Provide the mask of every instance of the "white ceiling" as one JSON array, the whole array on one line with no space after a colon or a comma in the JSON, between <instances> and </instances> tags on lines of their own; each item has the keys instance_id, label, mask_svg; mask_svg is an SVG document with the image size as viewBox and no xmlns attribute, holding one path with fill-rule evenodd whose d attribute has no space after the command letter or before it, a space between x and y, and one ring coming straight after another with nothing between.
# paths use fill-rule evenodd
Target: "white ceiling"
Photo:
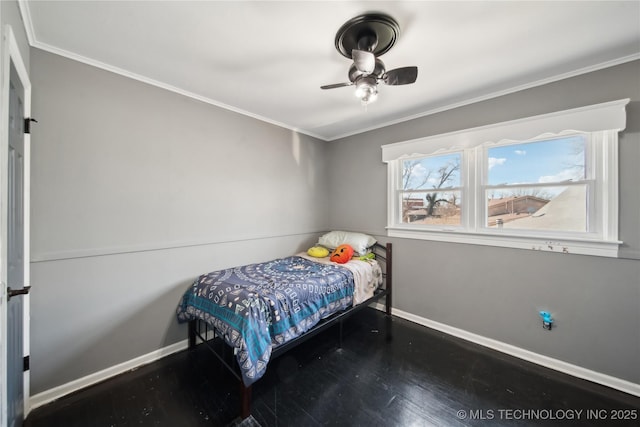
<instances>
[{"instance_id":1,"label":"white ceiling","mask_svg":"<svg viewBox=\"0 0 640 427\"><path fill-rule=\"evenodd\" d=\"M85 62L325 140L334 139L498 95L640 58L640 1L507 1L395 1L391 2L349 1L27 1L20 4L31 45L45 50ZM334 46L335 33L347 20L366 12L384 12L399 22L402 33L394 47L382 57L388 69L414 65L420 68L416 84L402 86L380 86L378 100L364 109L354 95L354 87L320 90L321 85L348 81L347 72L351 62L337 52Z\"/></svg>"}]
</instances>

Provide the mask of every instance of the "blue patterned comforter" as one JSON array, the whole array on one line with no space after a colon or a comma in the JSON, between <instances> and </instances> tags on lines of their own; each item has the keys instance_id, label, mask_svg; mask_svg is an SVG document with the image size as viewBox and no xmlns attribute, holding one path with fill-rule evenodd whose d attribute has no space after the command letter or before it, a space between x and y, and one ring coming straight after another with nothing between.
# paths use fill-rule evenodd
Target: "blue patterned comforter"
<instances>
[{"instance_id":1,"label":"blue patterned comforter","mask_svg":"<svg viewBox=\"0 0 640 427\"><path fill-rule=\"evenodd\" d=\"M200 276L184 295L177 309L178 321L185 322L199 318L216 327L228 344L237 349L236 356L245 385L250 385L264 374L273 348L309 330L323 318L352 306L354 287L353 272L334 264L320 264L301 257L293 256L267 262L232 268L213 272Z\"/></svg>"}]
</instances>

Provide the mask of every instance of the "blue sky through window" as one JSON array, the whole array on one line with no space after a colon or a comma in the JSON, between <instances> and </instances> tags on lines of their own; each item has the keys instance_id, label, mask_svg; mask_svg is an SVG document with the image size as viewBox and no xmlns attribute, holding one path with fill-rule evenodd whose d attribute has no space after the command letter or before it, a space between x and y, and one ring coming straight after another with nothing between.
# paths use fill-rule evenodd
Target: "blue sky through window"
<instances>
[{"instance_id":1,"label":"blue sky through window","mask_svg":"<svg viewBox=\"0 0 640 427\"><path fill-rule=\"evenodd\" d=\"M403 189L422 189L445 188L458 187L461 185L460 178L460 167L461 153L435 156L414 160L407 160L403 162L403 170L410 173L407 183L403 181ZM443 173L448 174L448 179L445 183L441 185L441 180Z\"/></svg>"},{"instance_id":2,"label":"blue sky through window","mask_svg":"<svg viewBox=\"0 0 640 427\"><path fill-rule=\"evenodd\" d=\"M583 136L578 135L564 138L520 144L509 145L491 148L488 151L489 170L488 175L488 185L514 184L547 183L584 179L585 173L585 140Z\"/></svg>"}]
</instances>

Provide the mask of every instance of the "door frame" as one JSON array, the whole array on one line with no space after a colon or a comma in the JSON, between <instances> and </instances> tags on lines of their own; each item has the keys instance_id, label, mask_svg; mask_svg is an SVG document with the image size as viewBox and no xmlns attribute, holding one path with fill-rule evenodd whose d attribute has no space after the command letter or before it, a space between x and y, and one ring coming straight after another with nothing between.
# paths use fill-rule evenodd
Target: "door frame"
<instances>
[{"instance_id":1,"label":"door frame","mask_svg":"<svg viewBox=\"0 0 640 427\"><path fill-rule=\"evenodd\" d=\"M24 117L30 117L31 107L31 84L28 72L13 31L10 25L6 25L2 33L0 98L0 425L6 425L7 419L7 356L6 352L7 344L7 238L8 200L7 196L8 174L8 155L9 127L8 114L9 100L10 66L12 62L24 90ZM30 134L24 134L24 266L24 286L30 286ZM20 296L23 300L23 356L28 356L30 351L30 295ZM30 410L30 371L26 370L23 377L24 403L24 415L27 416Z\"/></svg>"}]
</instances>

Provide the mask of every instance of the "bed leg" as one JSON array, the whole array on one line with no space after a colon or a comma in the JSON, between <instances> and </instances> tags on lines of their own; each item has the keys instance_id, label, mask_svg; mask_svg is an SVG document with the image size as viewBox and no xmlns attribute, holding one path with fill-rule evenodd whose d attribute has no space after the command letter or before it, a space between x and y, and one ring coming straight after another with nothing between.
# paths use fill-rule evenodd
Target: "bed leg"
<instances>
[{"instance_id":1,"label":"bed leg","mask_svg":"<svg viewBox=\"0 0 640 427\"><path fill-rule=\"evenodd\" d=\"M188 322L188 348L192 350L195 346L196 342L196 320L192 320Z\"/></svg>"},{"instance_id":2,"label":"bed leg","mask_svg":"<svg viewBox=\"0 0 640 427\"><path fill-rule=\"evenodd\" d=\"M251 394L252 386L246 387L241 379L240 383L241 391L241 419L245 419L250 416L251 408L250 409L251 403Z\"/></svg>"}]
</instances>

